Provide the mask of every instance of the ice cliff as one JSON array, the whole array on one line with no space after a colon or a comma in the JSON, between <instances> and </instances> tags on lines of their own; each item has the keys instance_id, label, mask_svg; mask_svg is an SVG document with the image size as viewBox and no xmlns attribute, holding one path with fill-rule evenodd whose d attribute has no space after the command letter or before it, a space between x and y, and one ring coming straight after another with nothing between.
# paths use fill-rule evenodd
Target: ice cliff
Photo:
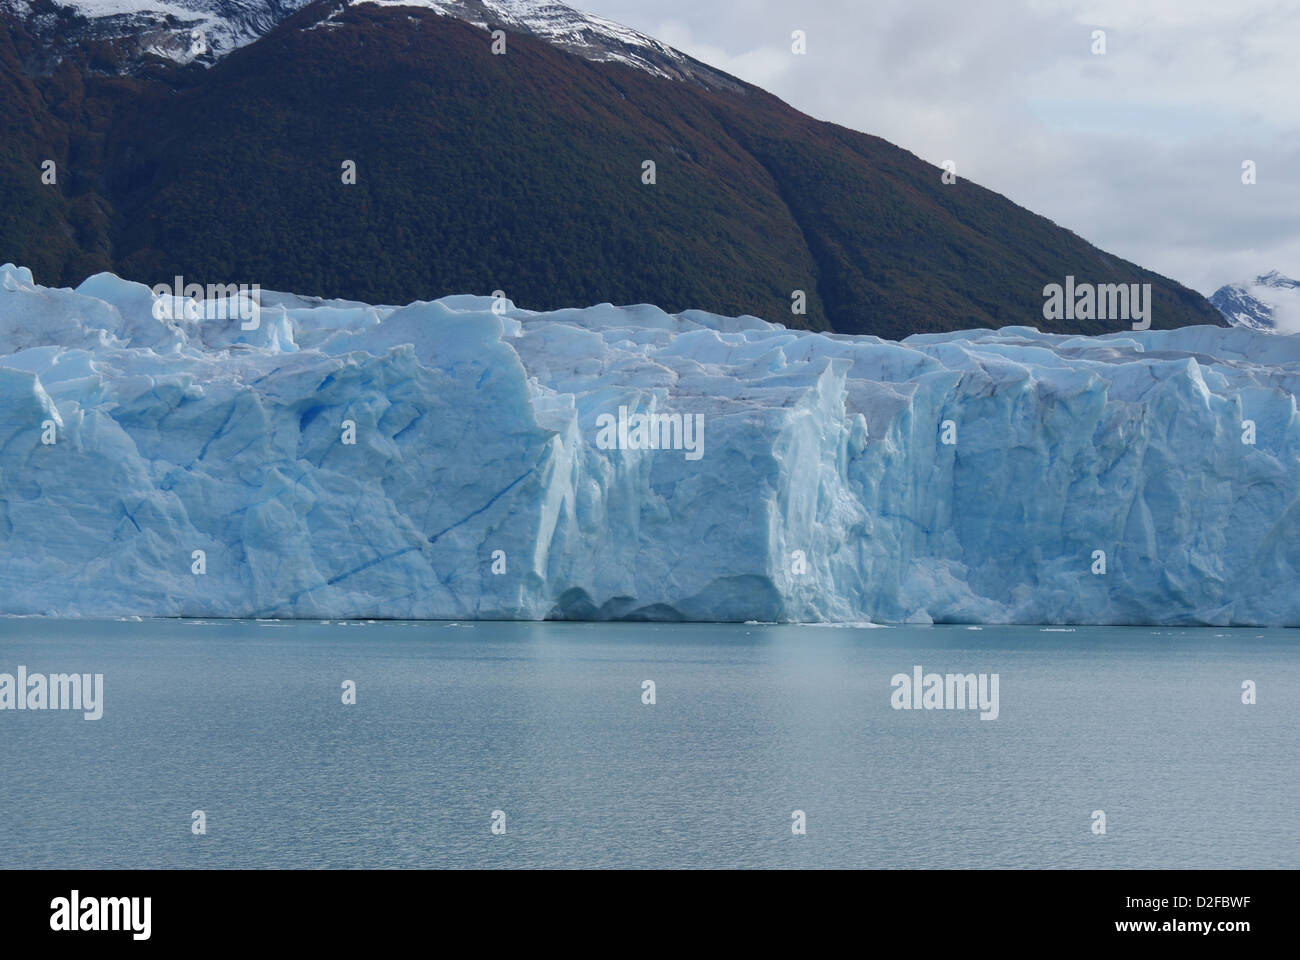
<instances>
[{"instance_id":1,"label":"ice cliff","mask_svg":"<svg viewBox=\"0 0 1300 960\"><path fill-rule=\"evenodd\" d=\"M202 318L160 319L151 289L101 273L72 291L39 287L25 268L0 267L0 614L365 618L678 618L732 620L1300 624L1300 416L1300 339L1210 326L1089 338L1045 335L1024 327L911 337L904 342L793 331L760 320L607 305L537 314L493 298L461 296L391 308L263 292L255 330L205 303ZM677 427L700 426L693 454ZM646 448L646 412L660 448Z\"/></svg>"}]
</instances>

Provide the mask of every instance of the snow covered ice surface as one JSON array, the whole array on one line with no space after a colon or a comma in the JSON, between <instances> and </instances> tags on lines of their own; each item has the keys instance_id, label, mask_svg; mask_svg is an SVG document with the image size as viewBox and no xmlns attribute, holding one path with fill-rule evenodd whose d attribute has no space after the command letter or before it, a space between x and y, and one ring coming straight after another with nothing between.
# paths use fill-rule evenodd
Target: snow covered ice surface
<instances>
[{"instance_id":1,"label":"snow covered ice surface","mask_svg":"<svg viewBox=\"0 0 1300 960\"><path fill-rule=\"evenodd\" d=\"M759 320L606 305L539 314L471 295L385 308L265 292L256 330L232 319L155 319L150 288L101 273L72 291L39 287L25 268L0 267L0 613L90 616L482 618L609 617L782 621L1300 624L1300 416L1300 338L1205 326L1092 338L1045 335L1024 327L911 337L903 343L793 331ZM638 436L607 427L623 407L625 424L647 410L703 424L699 449L632 449ZM1106 573L1095 575L1095 551L1105 551Z\"/></svg>"}]
</instances>

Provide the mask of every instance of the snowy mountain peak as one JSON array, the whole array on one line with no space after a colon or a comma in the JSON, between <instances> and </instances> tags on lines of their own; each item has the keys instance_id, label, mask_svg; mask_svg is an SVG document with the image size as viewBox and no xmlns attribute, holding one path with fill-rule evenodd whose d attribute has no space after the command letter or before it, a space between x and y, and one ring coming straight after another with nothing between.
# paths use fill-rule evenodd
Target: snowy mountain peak
<instances>
[{"instance_id":1,"label":"snowy mountain peak","mask_svg":"<svg viewBox=\"0 0 1300 960\"><path fill-rule=\"evenodd\" d=\"M622 63L665 78L694 81L710 87L740 88L738 81L690 58L668 45L613 21L579 11L553 0L348 0L350 5L372 5L422 8L485 27L524 34L545 41L591 61Z\"/></svg>"},{"instance_id":2,"label":"snowy mountain peak","mask_svg":"<svg viewBox=\"0 0 1300 960\"><path fill-rule=\"evenodd\" d=\"M1300 332L1300 283L1274 269L1245 284L1230 284L1222 287L1211 296L1210 301L1233 325L1272 333L1289 334Z\"/></svg>"},{"instance_id":3,"label":"snowy mountain peak","mask_svg":"<svg viewBox=\"0 0 1300 960\"><path fill-rule=\"evenodd\" d=\"M59 19L49 11L59 8L87 21L73 36L73 40L135 40L139 56L153 55L182 64L194 62L209 64L236 49L254 42L314 0L0 0L0 8L39 26ZM500 29L542 40L590 61L622 63L661 77L691 81L713 88L740 89L739 82L652 38L610 20L586 14L553 0L343 0L334 7L321 6L320 20L335 22L348 8L363 5L424 9L490 29Z\"/></svg>"},{"instance_id":4,"label":"snowy mountain peak","mask_svg":"<svg viewBox=\"0 0 1300 960\"><path fill-rule=\"evenodd\" d=\"M1282 289L1292 289L1300 287L1300 282L1292 279L1282 274L1278 270L1274 270L1259 276L1255 279L1254 283L1261 286L1267 286Z\"/></svg>"}]
</instances>

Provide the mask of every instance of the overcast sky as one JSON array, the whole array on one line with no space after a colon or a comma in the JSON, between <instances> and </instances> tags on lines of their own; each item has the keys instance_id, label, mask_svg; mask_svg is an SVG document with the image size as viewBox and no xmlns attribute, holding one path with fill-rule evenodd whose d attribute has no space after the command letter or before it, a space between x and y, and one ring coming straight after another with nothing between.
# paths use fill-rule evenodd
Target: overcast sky
<instances>
[{"instance_id":1,"label":"overcast sky","mask_svg":"<svg viewBox=\"0 0 1300 960\"><path fill-rule=\"evenodd\" d=\"M571 5L626 24L770 91L810 115L884 137L935 164L955 160L958 172L1069 228L1099 246L1204 292L1275 269L1300 278L1300 0L630 0L570 0ZM807 55L791 54L792 31L807 34ZM1256 162L1257 184L1242 185L1244 160ZM1105 30L1106 54L1093 54L1093 30Z\"/></svg>"}]
</instances>

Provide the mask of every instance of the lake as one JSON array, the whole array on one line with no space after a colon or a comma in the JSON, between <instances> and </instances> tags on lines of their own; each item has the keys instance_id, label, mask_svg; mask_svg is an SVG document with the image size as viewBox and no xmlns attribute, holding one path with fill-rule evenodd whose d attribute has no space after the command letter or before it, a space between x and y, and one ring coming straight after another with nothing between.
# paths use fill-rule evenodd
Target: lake
<instances>
[{"instance_id":1,"label":"lake","mask_svg":"<svg viewBox=\"0 0 1300 960\"><path fill-rule=\"evenodd\" d=\"M0 619L0 674L102 674L102 717L87 721L78 710L0 709L0 867L656 867L942 867L1293 868L1299 864L1300 634L1287 630L1122 628L952 627L845 628L783 625L204 621L93 621ZM917 667L928 673L980 676L997 709L895 709ZM1243 682L1254 683L1256 703L1243 703ZM344 703L346 682L355 684L355 703ZM801 810L807 833L792 832ZM207 833L192 832L199 810Z\"/></svg>"}]
</instances>

